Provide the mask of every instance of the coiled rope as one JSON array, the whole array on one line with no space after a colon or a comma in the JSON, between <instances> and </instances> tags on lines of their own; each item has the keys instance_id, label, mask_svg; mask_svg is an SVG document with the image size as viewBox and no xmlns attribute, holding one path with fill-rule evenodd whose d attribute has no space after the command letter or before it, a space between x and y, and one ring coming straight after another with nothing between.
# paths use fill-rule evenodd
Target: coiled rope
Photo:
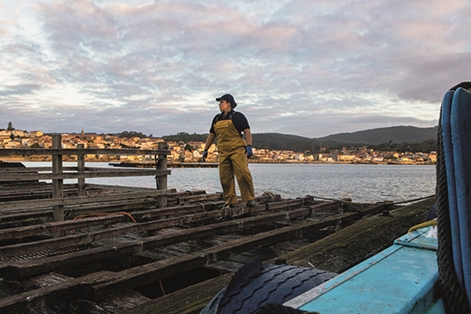
<instances>
[{"instance_id":1,"label":"coiled rope","mask_svg":"<svg viewBox=\"0 0 471 314\"><path fill-rule=\"evenodd\" d=\"M266 198L266 202L270 203L275 202L276 199L274 193L268 191L264 191L266 192L263 192L262 197L265 197Z\"/></svg>"},{"instance_id":2,"label":"coiled rope","mask_svg":"<svg viewBox=\"0 0 471 314\"><path fill-rule=\"evenodd\" d=\"M438 263L439 275L445 307L448 313L471 313L471 309L468 303L467 297L464 290L460 284L454 268L454 264L452 247L453 247L451 232L451 223L450 219L446 172L445 163L445 157L443 143L441 116L442 116L442 109L440 115L440 121L438 126L437 147L436 182L437 225L438 231Z\"/></svg>"}]
</instances>

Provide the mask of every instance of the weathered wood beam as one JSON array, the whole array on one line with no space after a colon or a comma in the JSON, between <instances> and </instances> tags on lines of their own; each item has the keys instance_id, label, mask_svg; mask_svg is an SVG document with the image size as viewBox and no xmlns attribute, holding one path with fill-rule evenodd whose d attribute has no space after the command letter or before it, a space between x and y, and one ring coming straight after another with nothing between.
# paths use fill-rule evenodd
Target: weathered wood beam
<instances>
[{"instance_id":1,"label":"weathered wood beam","mask_svg":"<svg viewBox=\"0 0 471 314\"><path fill-rule=\"evenodd\" d=\"M202 282L155 299L126 311L119 312L116 314L153 314L157 313L174 314L198 314L215 295L232 280L233 273L228 273Z\"/></svg>"},{"instance_id":2,"label":"weathered wood beam","mask_svg":"<svg viewBox=\"0 0 471 314\"><path fill-rule=\"evenodd\" d=\"M129 243L125 243L119 244L113 247L108 246L104 247L99 247L86 250L49 257L44 257L18 261L9 263L4 263L0 264L0 273L3 278L22 278L37 275L54 271L58 271L79 265L84 265L88 263L94 263L105 260L120 258L124 256L130 256L140 251L140 244L136 241Z\"/></svg>"},{"instance_id":3,"label":"weathered wood beam","mask_svg":"<svg viewBox=\"0 0 471 314\"><path fill-rule=\"evenodd\" d=\"M61 199L64 197L63 188L63 178L58 176L52 179L52 199ZM63 170L62 155L58 154L52 156L52 165L53 169L52 174L54 176L63 174ZM63 221L65 217L64 212L64 204L53 204L53 221ZM61 147L61 134L52 134L52 142L53 148L58 149ZM16 178L19 182L24 180ZM55 235L60 237L60 234ZM8 177L7 175L2 177Z\"/></svg>"},{"instance_id":4,"label":"weathered wood beam","mask_svg":"<svg viewBox=\"0 0 471 314\"><path fill-rule=\"evenodd\" d=\"M62 206L72 205L104 202L120 200L129 200L141 198L154 198L171 193L171 190L155 190L151 192L141 192L119 193L104 195L95 195L71 197L52 199L31 200L25 201L2 202L2 209L6 210L31 208L47 207L57 205L64 205Z\"/></svg>"},{"instance_id":5,"label":"weathered wood beam","mask_svg":"<svg viewBox=\"0 0 471 314\"><path fill-rule=\"evenodd\" d=\"M14 167L10 168L0 168L0 173L17 173L22 174L20 173L39 172L52 172L53 168L52 166L46 166L42 167L35 167L19 168ZM67 167L63 167L64 172L65 171L77 171L78 169L77 167L73 167L69 166Z\"/></svg>"},{"instance_id":6,"label":"weathered wood beam","mask_svg":"<svg viewBox=\"0 0 471 314\"><path fill-rule=\"evenodd\" d=\"M0 313L8 313L17 314L33 311L40 311L46 302L54 301L60 298L67 299L75 299L80 295L81 285L85 283L89 284L108 273L107 271L104 271L65 281L64 282L28 291L18 294L0 299Z\"/></svg>"},{"instance_id":7,"label":"weathered wood beam","mask_svg":"<svg viewBox=\"0 0 471 314\"><path fill-rule=\"evenodd\" d=\"M85 157L84 155L79 153L78 155L77 153L77 167L76 171L80 173L85 171ZM80 196L86 196L85 178L78 178L77 183L77 188L79 197ZM84 145L85 144L81 143L77 145L78 150L79 149L84 149Z\"/></svg>"},{"instance_id":8,"label":"weathered wood beam","mask_svg":"<svg viewBox=\"0 0 471 314\"><path fill-rule=\"evenodd\" d=\"M0 156L23 155L75 155L79 154L90 155L94 154L105 155L118 155L122 156L137 155L169 155L171 150L158 150L136 149L94 149L88 148L84 149L64 148L57 149L57 148L44 149L38 148L39 149L24 148L19 149L0 149Z\"/></svg>"},{"instance_id":9,"label":"weathered wood beam","mask_svg":"<svg viewBox=\"0 0 471 314\"><path fill-rule=\"evenodd\" d=\"M167 175L161 175L155 177L156 183L156 188L159 190L165 190L169 187L167 187L167 182L168 180ZM160 171L167 170L167 159L165 155L159 155L157 159L156 171ZM167 199L166 195L163 195L158 198L159 206L161 208L167 206ZM169 146L166 142L159 142L158 145L159 150L168 150Z\"/></svg>"},{"instance_id":10,"label":"weathered wood beam","mask_svg":"<svg viewBox=\"0 0 471 314\"><path fill-rule=\"evenodd\" d=\"M149 191L153 191L157 190L155 188L135 187L128 186L112 185L97 184L91 183L86 183L85 187L87 188L85 189L90 189L114 191L143 191L141 192ZM173 193L174 189L170 189Z\"/></svg>"},{"instance_id":11,"label":"weathered wood beam","mask_svg":"<svg viewBox=\"0 0 471 314\"><path fill-rule=\"evenodd\" d=\"M41 180L62 179L92 178L118 177L139 176L163 176L172 174L170 170L162 170L140 169L133 169L131 170L106 170L78 172L45 173L11 173L3 174L0 178L0 182L21 181Z\"/></svg>"}]
</instances>

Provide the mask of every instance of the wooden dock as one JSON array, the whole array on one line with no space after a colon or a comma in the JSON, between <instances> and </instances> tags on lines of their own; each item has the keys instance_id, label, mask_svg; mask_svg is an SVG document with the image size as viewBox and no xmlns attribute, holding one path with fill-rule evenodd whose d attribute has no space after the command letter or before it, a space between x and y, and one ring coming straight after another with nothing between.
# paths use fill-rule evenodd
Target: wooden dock
<instances>
[{"instance_id":1,"label":"wooden dock","mask_svg":"<svg viewBox=\"0 0 471 314\"><path fill-rule=\"evenodd\" d=\"M422 220L433 201L429 200L409 211L409 215L399 215L404 208L388 202L373 204L355 204L345 200L321 200L309 195L289 200L270 193L258 196L256 207L248 208L241 204L228 211L219 209L224 202L220 193L208 194L201 190L185 191L167 190L166 181L158 177L170 175L163 161L157 169L112 170L115 176L130 175L130 171L143 171L139 175L157 175L157 189L138 188L85 184L85 177L112 175L109 171L88 168L82 165L72 169L60 168L57 164L50 169L1 168L0 184L0 313L197 313L229 280L231 274L255 256L260 255L265 262L281 262L285 260L300 265L306 262L308 248L324 239L341 233L372 218L385 222L400 221L395 225L381 228L387 230L388 236L375 235L375 244L384 246L395 233L404 233L404 229ZM77 184L46 183L38 181L43 179L62 180L71 177L77 178ZM371 253L373 248L369 248L341 265L353 263ZM51 153L59 157L65 152L58 149ZM164 148L158 155L165 156Z\"/></svg>"}]
</instances>

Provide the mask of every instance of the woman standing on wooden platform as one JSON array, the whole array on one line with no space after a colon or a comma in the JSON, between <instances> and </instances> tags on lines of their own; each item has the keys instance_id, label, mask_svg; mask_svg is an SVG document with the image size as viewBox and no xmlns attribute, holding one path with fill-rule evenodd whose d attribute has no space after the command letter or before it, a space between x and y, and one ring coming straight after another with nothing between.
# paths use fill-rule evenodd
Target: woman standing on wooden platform
<instances>
[{"instance_id":1,"label":"woman standing on wooden platform","mask_svg":"<svg viewBox=\"0 0 471 314\"><path fill-rule=\"evenodd\" d=\"M235 188L234 174L237 179L242 199L248 207L255 207L255 197L252 177L248 165L248 159L253 155L252 146L252 136L248 121L244 114L233 110L237 105L232 95L226 94L216 99L219 103L219 107L221 112L214 117L211 126L206 142L203 154L203 161L207 156L208 150L217 136L218 153L219 175L225 201L224 209L228 209L237 203L237 196ZM243 132L245 140L241 137Z\"/></svg>"}]
</instances>

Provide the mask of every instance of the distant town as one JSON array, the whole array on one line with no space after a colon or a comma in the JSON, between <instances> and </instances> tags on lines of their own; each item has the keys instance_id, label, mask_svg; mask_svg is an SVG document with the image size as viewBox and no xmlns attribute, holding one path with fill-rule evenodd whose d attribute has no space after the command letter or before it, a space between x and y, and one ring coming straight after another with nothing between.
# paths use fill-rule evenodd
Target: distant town
<instances>
[{"instance_id":1,"label":"distant town","mask_svg":"<svg viewBox=\"0 0 471 314\"><path fill-rule=\"evenodd\" d=\"M341 149L322 152L312 154L304 152L297 152L286 150L273 150L253 148L254 156L248 161L255 163L323 163L376 164L436 164L436 152L413 153L390 151L376 151L365 146L363 147L345 147ZM158 149L158 142L164 142L163 138L122 137L92 133L87 133L83 131L79 134L61 134L62 148L77 148L78 144L83 144L84 148L109 149L129 148L138 149ZM30 131L11 129L0 129L0 149L39 148L50 148L52 144L52 136L39 131ZM167 141L170 152L168 160L175 163L182 162L201 162L205 142L177 142ZM114 161L144 163L153 161L153 156L126 156L104 155L86 155L86 161ZM10 157L2 156L3 160L10 159L29 161L48 161L51 156L14 156ZM208 151L207 162L217 162L218 151L217 146L213 144ZM75 156L64 156L64 160L74 160Z\"/></svg>"}]
</instances>

